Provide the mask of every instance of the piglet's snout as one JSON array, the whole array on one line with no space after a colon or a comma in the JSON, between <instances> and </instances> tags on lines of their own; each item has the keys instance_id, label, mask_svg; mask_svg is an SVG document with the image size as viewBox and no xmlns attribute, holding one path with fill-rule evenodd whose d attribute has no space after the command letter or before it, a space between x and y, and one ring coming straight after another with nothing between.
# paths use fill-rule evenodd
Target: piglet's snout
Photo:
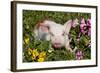
<instances>
[{"instance_id":1,"label":"piglet's snout","mask_svg":"<svg viewBox=\"0 0 100 73\"><path fill-rule=\"evenodd\" d=\"M61 37L58 36L54 38L53 45L55 48L59 48L62 47L61 40L62 42Z\"/></svg>"}]
</instances>

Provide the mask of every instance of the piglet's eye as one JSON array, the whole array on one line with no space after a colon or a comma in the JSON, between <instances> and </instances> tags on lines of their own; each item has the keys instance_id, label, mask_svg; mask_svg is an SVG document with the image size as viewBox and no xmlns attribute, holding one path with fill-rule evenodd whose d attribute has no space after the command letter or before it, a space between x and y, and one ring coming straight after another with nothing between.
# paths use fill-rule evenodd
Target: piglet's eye
<instances>
[{"instance_id":1,"label":"piglet's eye","mask_svg":"<svg viewBox=\"0 0 100 73\"><path fill-rule=\"evenodd\" d=\"M65 31L62 35L63 37L65 35Z\"/></svg>"}]
</instances>

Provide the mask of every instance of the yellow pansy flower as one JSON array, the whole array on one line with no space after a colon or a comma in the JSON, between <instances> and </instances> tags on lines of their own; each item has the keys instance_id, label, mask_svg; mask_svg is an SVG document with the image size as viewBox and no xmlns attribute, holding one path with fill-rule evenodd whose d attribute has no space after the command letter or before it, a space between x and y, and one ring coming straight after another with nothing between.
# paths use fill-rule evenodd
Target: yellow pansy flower
<instances>
[{"instance_id":1,"label":"yellow pansy flower","mask_svg":"<svg viewBox=\"0 0 100 73\"><path fill-rule=\"evenodd\" d=\"M39 54L37 50L38 49L34 49L32 52L32 56L34 60Z\"/></svg>"},{"instance_id":2,"label":"yellow pansy flower","mask_svg":"<svg viewBox=\"0 0 100 73\"><path fill-rule=\"evenodd\" d=\"M28 55L31 55L32 53L32 49L28 48Z\"/></svg>"},{"instance_id":3,"label":"yellow pansy flower","mask_svg":"<svg viewBox=\"0 0 100 73\"><path fill-rule=\"evenodd\" d=\"M28 44L29 42L29 37L25 38L25 43Z\"/></svg>"},{"instance_id":4,"label":"yellow pansy flower","mask_svg":"<svg viewBox=\"0 0 100 73\"><path fill-rule=\"evenodd\" d=\"M40 58L36 61L41 62L45 61L44 60L44 58Z\"/></svg>"},{"instance_id":5,"label":"yellow pansy flower","mask_svg":"<svg viewBox=\"0 0 100 73\"><path fill-rule=\"evenodd\" d=\"M46 52L42 51L44 52L42 52L39 54L39 58L43 58L46 57Z\"/></svg>"}]
</instances>

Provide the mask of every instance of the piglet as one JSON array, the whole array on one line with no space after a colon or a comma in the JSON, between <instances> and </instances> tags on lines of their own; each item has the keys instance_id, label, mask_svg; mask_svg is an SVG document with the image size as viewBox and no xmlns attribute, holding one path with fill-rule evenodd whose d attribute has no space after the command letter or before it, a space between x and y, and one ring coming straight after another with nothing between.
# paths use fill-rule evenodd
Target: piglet
<instances>
[{"instance_id":1,"label":"piglet","mask_svg":"<svg viewBox=\"0 0 100 73\"><path fill-rule=\"evenodd\" d=\"M72 48L71 50L70 46L69 42L70 44L69 34L73 21L72 20L68 20L67 23L66 21L64 25L62 24L57 23L53 21L47 20L45 20L37 24L37 26L36 26L34 31L37 38L41 40L44 40L51 41L52 46L55 48L59 48L64 47L68 50L72 52Z\"/></svg>"}]
</instances>

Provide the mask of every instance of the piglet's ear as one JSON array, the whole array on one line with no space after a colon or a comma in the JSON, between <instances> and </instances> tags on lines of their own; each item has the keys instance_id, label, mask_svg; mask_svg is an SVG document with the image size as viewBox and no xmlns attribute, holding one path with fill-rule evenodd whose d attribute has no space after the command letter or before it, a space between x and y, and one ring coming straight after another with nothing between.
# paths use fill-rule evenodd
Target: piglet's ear
<instances>
[{"instance_id":1,"label":"piglet's ear","mask_svg":"<svg viewBox=\"0 0 100 73\"><path fill-rule=\"evenodd\" d=\"M69 34L69 32L71 28L72 24L72 20L68 20L64 25L64 29L66 34Z\"/></svg>"},{"instance_id":2,"label":"piglet's ear","mask_svg":"<svg viewBox=\"0 0 100 73\"><path fill-rule=\"evenodd\" d=\"M46 21L42 21L42 22L37 23L35 27L35 29L39 30L43 32L47 32L49 29L49 25L44 22Z\"/></svg>"}]
</instances>

